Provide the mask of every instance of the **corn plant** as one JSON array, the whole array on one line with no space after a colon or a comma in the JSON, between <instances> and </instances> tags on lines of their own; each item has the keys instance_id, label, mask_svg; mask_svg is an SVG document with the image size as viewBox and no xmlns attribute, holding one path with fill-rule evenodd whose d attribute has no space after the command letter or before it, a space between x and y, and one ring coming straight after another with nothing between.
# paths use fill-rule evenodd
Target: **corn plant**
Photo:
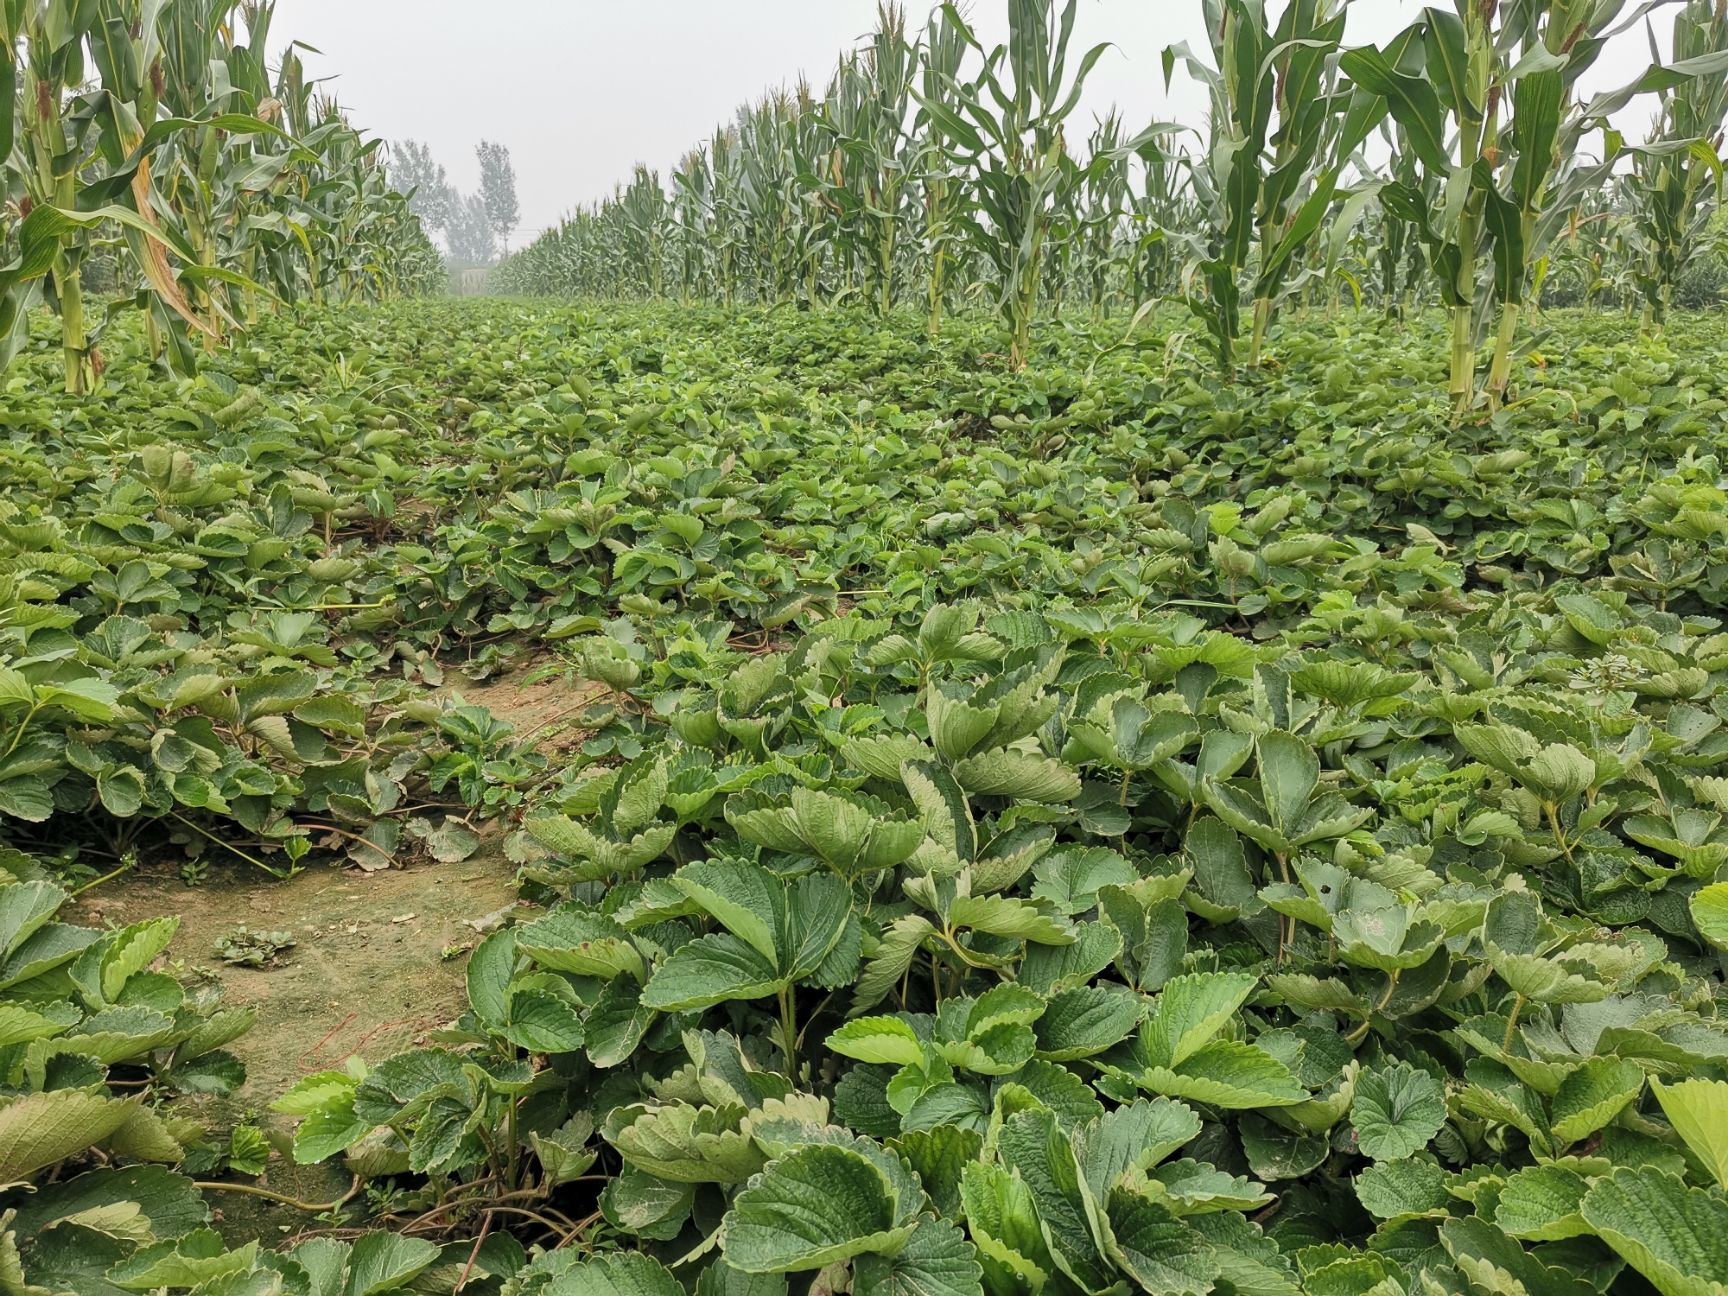
<instances>
[{"instance_id":1,"label":"corn plant","mask_svg":"<svg viewBox=\"0 0 1728 1296\"><path fill-rule=\"evenodd\" d=\"M741 148L740 204L746 231L746 244L754 260L759 296L766 300L790 301L797 272L797 257L789 253L803 219L797 180L799 172L794 154L793 101L783 94L765 98L740 113L738 124Z\"/></svg>"},{"instance_id":2,"label":"corn plant","mask_svg":"<svg viewBox=\"0 0 1728 1296\"><path fill-rule=\"evenodd\" d=\"M838 217L840 256L863 265L875 308L885 317L894 305L896 256L906 219L905 204L911 178L908 172L911 88L919 67L919 46L907 39L904 9L891 3L879 7L877 26L861 56L842 61L826 100L818 111L817 125L833 135L833 144L814 179L831 213Z\"/></svg>"},{"instance_id":3,"label":"corn plant","mask_svg":"<svg viewBox=\"0 0 1728 1296\"><path fill-rule=\"evenodd\" d=\"M1500 43L1504 65L1502 105L1509 105L1506 123L1488 163L1500 168L1501 182L1487 185L1484 213L1493 241L1493 295L1499 307L1499 321L1486 389L1489 404L1498 407L1509 383L1512 350L1520 315L1554 230L1553 218L1570 210L1605 179L1618 149L1606 130L1602 158L1596 165L1579 164L1577 149L1584 131L1607 120L1607 101L1578 102L1574 94L1578 79L1594 62L1621 7L1619 0L1529 0L1506 6Z\"/></svg>"},{"instance_id":4,"label":"corn plant","mask_svg":"<svg viewBox=\"0 0 1728 1296\"><path fill-rule=\"evenodd\" d=\"M1109 288L1130 248L1124 238L1123 223L1130 205L1132 189L1131 160L1122 148L1122 121L1114 111L1098 122L1088 142L1089 161L1083 170L1077 230L1081 264L1091 310L1096 317L1103 314Z\"/></svg>"},{"instance_id":5,"label":"corn plant","mask_svg":"<svg viewBox=\"0 0 1728 1296\"><path fill-rule=\"evenodd\" d=\"M1377 288L1387 317L1401 320L1428 268L1423 256L1423 244L1413 236L1413 225L1399 216L1398 196L1425 183L1418 171L1416 155L1406 142L1403 128L1389 118L1380 124L1391 154L1390 173L1391 187L1382 185L1378 193L1372 233L1373 255Z\"/></svg>"},{"instance_id":6,"label":"corn plant","mask_svg":"<svg viewBox=\"0 0 1728 1296\"><path fill-rule=\"evenodd\" d=\"M1130 259L1128 274L1128 294L1135 303L1169 295L1176 290L1176 236L1198 220L1193 191L1191 158L1166 148L1162 139L1150 134L1136 151L1140 165L1140 186L1131 199L1129 217Z\"/></svg>"},{"instance_id":7,"label":"corn plant","mask_svg":"<svg viewBox=\"0 0 1728 1296\"><path fill-rule=\"evenodd\" d=\"M1578 272L1583 306L1587 314L1595 307L1599 294L1610 285L1610 263L1616 252L1616 235L1619 227L1612 212L1604 211L1591 212L1581 209L1569 223L1567 236L1561 247Z\"/></svg>"},{"instance_id":8,"label":"corn plant","mask_svg":"<svg viewBox=\"0 0 1728 1296\"><path fill-rule=\"evenodd\" d=\"M1641 254L1635 277L1652 322L1659 325L1667 318L1678 276L1693 255L1721 196L1723 184L1723 125L1728 116L1728 67L1659 89L1661 104L1654 132L1646 147L1636 152L1628 182ZM1706 60L1728 50L1728 0L1691 0L1674 16L1673 50L1676 61Z\"/></svg>"},{"instance_id":9,"label":"corn plant","mask_svg":"<svg viewBox=\"0 0 1728 1296\"><path fill-rule=\"evenodd\" d=\"M1230 371L1241 330L1242 279L1253 263L1251 364L1259 366L1266 332L1299 258L1313 241L1334 202L1340 170L1374 124L1374 106L1338 85L1336 59L1345 25L1345 0L1294 0L1271 26L1262 0L1204 0L1213 64L1204 63L1185 43L1165 50L1165 83L1179 60L1207 88L1211 101L1210 138L1193 171L1206 222L1204 242L1191 259L1191 272L1205 280L1208 296L1194 302L1211 330L1222 369Z\"/></svg>"},{"instance_id":10,"label":"corn plant","mask_svg":"<svg viewBox=\"0 0 1728 1296\"><path fill-rule=\"evenodd\" d=\"M94 379L86 335L81 272L83 248L79 230L71 224L49 231L51 209L69 210L77 206L81 180L74 160L84 152L67 96L85 79L84 40L93 25L93 15L75 12L69 1L7 0L0 40L9 69L4 87L8 120L2 134L9 154L16 133L26 214L19 236L22 254L16 267L8 267L11 335L22 326L22 313L35 295L35 282L47 274L61 319L66 391L73 393L85 391Z\"/></svg>"},{"instance_id":11,"label":"corn plant","mask_svg":"<svg viewBox=\"0 0 1728 1296\"><path fill-rule=\"evenodd\" d=\"M21 68L17 43L22 33L23 9L17 0L4 0L0 5L0 256L12 245L14 226L23 222L12 218L18 211L27 215L30 201L24 187L22 171L9 163L19 138ZM0 370L4 369L21 343L28 326L28 312L39 296L41 271L26 276L20 263L0 264Z\"/></svg>"},{"instance_id":12,"label":"corn plant","mask_svg":"<svg viewBox=\"0 0 1728 1296\"><path fill-rule=\"evenodd\" d=\"M656 298L664 294L664 238L669 212L667 201L658 174L638 164L630 185L622 191L612 209L619 219L623 247L627 254L627 262L640 282L645 295Z\"/></svg>"},{"instance_id":13,"label":"corn plant","mask_svg":"<svg viewBox=\"0 0 1728 1296\"><path fill-rule=\"evenodd\" d=\"M1498 309L1498 329L1488 376L1481 394L1493 408L1505 398L1516 333L1535 271L1577 204L1607 181L1622 143L1606 125L1608 117L1642 93L1658 92L1728 67L1728 54L1686 58L1671 65L1654 64L1635 82L1585 101L1577 95L1577 84L1615 33L1622 0L1455 0L1455 12L1432 8L1384 49L1362 48L1345 53L1342 67L1359 86L1382 99L1403 130L1428 184L1396 183L1388 187L1388 208L1415 226L1428 248L1453 318L1449 385L1456 409L1463 412L1477 400L1476 351L1492 310ZM1579 147L1586 132L1603 126L1602 156L1580 161ZM1483 250L1491 254L1486 278L1478 273Z\"/></svg>"},{"instance_id":14,"label":"corn plant","mask_svg":"<svg viewBox=\"0 0 1728 1296\"><path fill-rule=\"evenodd\" d=\"M35 246L39 235L52 247L52 258L40 263L27 254L13 270L26 283L34 272L47 275L61 323L66 389L75 393L89 390L100 372L100 323L86 319L81 269L94 230L109 223L121 228L154 318L214 336L217 330L199 311L188 287L224 274L209 265L208 248L198 248L172 210L165 210L154 171L188 148L188 135L204 133L199 151L214 162L227 142L280 131L247 112L231 112L229 102L199 93L189 106L175 101L175 6L146 6L142 0L101 0L75 5L59 0L21 0L8 6L3 31L15 69L22 53L13 118L24 126L20 166L28 205L43 214L21 231L21 243Z\"/></svg>"},{"instance_id":15,"label":"corn plant","mask_svg":"<svg viewBox=\"0 0 1728 1296\"><path fill-rule=\"evenodd\" d=\"M136 57L122 60L108 41L126 41L125 16L115 2L75 4L70 0L7 0L0 17L0 37L7 69L3 82L7 115L0 132L9 147L0 162L10 167L16 156L26 214L19 231L20 258L0 273L0 291L8 299L0 334L10 341L0 360L8 360L21 335L24 314L44 278L60 318L66 391L77 395L93 387L99 362L86 315L82 278L89 230L106 219L122 223L146 239L141 263L159 292L173 300L179 295L155 241L163 238L150 213L148 155L163 137L145 138L142 122L155 120L155 97ZM88 78L92 45L108 55L95 61L105 83L101 91L81 92Z\"/></svg>"},{"instance_id":16,"label":"corn plant","mask_svg":"<svg viewBox=\"0 0 1728 1296\"><path fill-rule=\"evenodd\" d=\"M1490 90L1495 54L1491 25L1495 5L1458 0L1455 16L1434 8L1383 51L1365 47L1344 53L1341 65L1357 84L1387 100L1390 112L1403 128L1405 143L1426 170L1420 181L1413 176L1387 186L1384 199L1388 213L1420 230L1441 287L1442 300L1453 316L1449 389L1456 406L1463 407L1474 398L1476 263L1485 195L1473 181L1487 141ZM1456 175L1450 189L1458 198L1437 206L1435 190ZM1457 169L1445 150L1448 134L1454 141Z\"/></svg>"},{"instance_id":17,"label":"corn plant","mask_svg":"<svg viewBox=\"0 0 1728 1296\"><path fill-rule=\"evenodd\" d=\"M381 294L405 283L399 256L421 257L415 274L424 282L430 246L376 159L378 142L363 139L328 101L318 101L291 52L274 84L265 67L273 4L267 0L6 0L0 6L0 191L16 196L18 256L0 268L0 365L10 360L22 340L26 311L44 292L60 318L65 388L74 394L92 390L103 367L97 341L116 308L93 320L85 307L82 267L91 247L117 229L125 244L121 285L145 311L153 351L184 368L196 360L186 340L195 333L211 346L263 300L333 287L345 297Z\"/></svg>"},{"instance_id":18,"label":"corn plant","mask_svg":"<svg viewBox=\"0 0 1728 1296\"><path fill-rule=\"evenodd\" d=\"M919 65L920 90L913 130L917 141L917 164L923 191L924 221L922 250L926 263L928 330L933 337L940 332L948 285L948 269L959 240L958 206L964 199L964 166L943 123L957 120L958 77L968 49L966 30L949 9L939 8L930 15L922 44Z\"/></svg>"},{"instance_id":19,"label":"corn plant","mask_svg":"<svg viewBox=\"0 0 1728 1296\"><path fill-rule=\"evenodd\" d=\"M920 102L967 157L973 183L972 202L961 208L958 216L971 244L997 271L999 308L1010 333L1009 359L1013 368L1023 367L1029 355L1032 323L1037 310L1046 245L1054 216L1072 205L1078 174L1068 159L1063 126L1078 102L1086 77L1108 46L1099 44L1086 52L1069 78L1067 60L1078 0L1071 0L1058 11L1056 0L1009 0L1009 43L986 53L954 5L944 5L944 16L985 60L975 80L949 79L947 90L953 101L920 94Z\"/></svg>"},{"instance_id":20,"label":"corn plant","mask_svg":"<svg viewBox=\"0 0 1728 1296\"><path fill-rule=\"evenodd\" d=\"M670 193L640 177L508 262L498 283L517 290L664 297L669 266L685 299L833 306L858 300L885 316L914 282L924 285L929 333L938 333L951 300L993 293L1007 332L1010 364L1026 363L1035 315L1077 293L1102 314L1120 284L1136 303L1179 293L1205 322L1222 369L1262 363L1272 325L1287 306L1374 300L1398 318L1434 285L1451 318L1449 389L1457 411L1504 402L1521 333L1558 261L1577 279L1580 228L1614 250L1640 239L1647 283L1672 274L1709 215L1714 140L1727 100L1720 0L1691 0L1680 19L1675 58L1608 95L1579 92L1606 43L1653 6L1625 17L1625 0L1462 0L1429 10L1385 48L1343 49L1348 0L1202 0L1210 49L1168 48L1164 76L1182 64L1207 88L1213 109L1201 149L1174 152L1165 141L1177 128L1157 123L1131 138L1112 112L1077 150L1067 131L1081 89L1104 46L1069 61L1077 0L1012 0L1007 44L986 51L956 5L942 5L914 37L898 4L884 4L863 49L843 55L820 97L804 83L749 104L676 170ZM1645 232L1610 212L1580 227L1576 215L1632 156ZM1650 144L1629 149L1609 119L1639 94L1661 94L1667 116ZM1592 293L1628 274L1629 257L1618 250L1589 277ZM1366 143L1378 127L1392 159L1377 169ZM1493 331L1492 360L1478 389L1478 348Z\"/></svg>"},{"instance_id":21,"label":"corn plant","mask_svg":"<svg viewBox=\"0 0 1728 1296\"><path fill-rule=\"evenodd\" d=\"M671 219L681 299L687 304L696 297L706 295L710 273L710 259L705 239L706 230L714 223L715 178L709 151L706 147L699 147L688 152L672 173L673 190Z\"/></svg>"}]
</instances>

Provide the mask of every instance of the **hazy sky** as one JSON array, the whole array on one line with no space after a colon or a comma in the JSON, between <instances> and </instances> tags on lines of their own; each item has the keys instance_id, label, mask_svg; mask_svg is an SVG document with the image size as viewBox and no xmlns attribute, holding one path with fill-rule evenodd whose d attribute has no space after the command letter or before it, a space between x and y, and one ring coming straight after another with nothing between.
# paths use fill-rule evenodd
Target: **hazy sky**
<instances>
[{"instance_id":1,"label":"hazy sky","mask_svg":"<svg viewBox=\"0 0 1728 1296\"><path fill-rule=\"evenodd\" d=\"M334 88L358 124L386 138L426 140L460 188L475 185L474 144L487 137L511 147L524 220L513 247L575 205L605 197L639 160L666 174L681 155L746 100L805 71L820 88L842 49L852 47L873 24L877 0L392 0L280 0L273 34L315 45L322 54L305 56L312 75L335 76ZM1157 120L1203 121L1205 96L1179 70L1170 95L1163 91L1159 51L1183 39L1205 52L1200 0L1081 0L1071 61L1096 42L1113 43L1089 79L1079 118L1088 130L1093 116L1117 104L1130 125ZM1383 42L1414 18L1421 6L1411 0L1354 0L1346 43ZM1602 89L1632 80L1649 60L1643 34L1635 30L1618 39L1587 82ZM971 0L970 13L986 45L1006 39L1006 0ZM1642 105L1629 109L1621 128L1640 139L1650 111ZM908 13L919 27L927 5L911 0ZM1658 12L1658 28L1665 38L1671 20Z\"/></svg>"}]
</instances>

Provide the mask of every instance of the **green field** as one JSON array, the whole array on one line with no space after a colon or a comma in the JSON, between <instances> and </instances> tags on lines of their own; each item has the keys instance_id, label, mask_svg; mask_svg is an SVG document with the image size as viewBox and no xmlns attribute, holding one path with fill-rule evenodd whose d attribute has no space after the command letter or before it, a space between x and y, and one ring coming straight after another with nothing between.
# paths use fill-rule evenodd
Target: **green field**
<instances>
[{"instance_id":1,"label":"green field","mask_svg":"<svg viewBox=\"0 0 1728 1296\"><path fill-rule=\"evenodd\" d=\"M290 1262L194 1231L227 1185L346 1155L360 1193L318 1221L281 1207L294 1230L391 1224L350 1256L447 1292L473 1255L468 1291L671 1293L660 1260L730 1296L849 1260L855 1292L1098 1291L1127 1279L1154 1291L1478 1290L1588 1291L1691 1287L1720 1244L1723 1109L1721 996L1728 925L1724 579L1725 352L1717 318L1683 316L1653 340L1620 316L1555 315L1516 401L1482 422L1455 426L1442 384L1444 324L1316 314L1284 331L1277 365L1249 387L1218 387L1179 315L1053 331L1034 366L1008 370L989 320L961 318L934 344L913 318L479 301L331 310L263 323L191 380L154 375L132 343L114 347L101 400L47 395L48 350L14 372L4 420L0 709L7 1055L21 1096L0 1113L9 1178L75 1159L15 1205L12 1238L45 1291L319 1292L332 1241L303 1241ZM345 865L519 873L528 908L465 951L467 1012L437 1037L260 1093L235 1059L251 1012L219 1009L167 917L98 932L53 919L67 892L114 872L270 887ZM516 723L460 696L503 680L536 681L555 725ZM146 1168L74 1171L92 1143Z\"/></svg>"},{"instance_id":2,"label":"green field","mask_svg":"<svg viewBox=\"0 0 1728 1296\"><path fill-rule=\"evenodd\" d=\"M911 12L897 0L349 5L278 0L0 0L0 1296L1728 1296L1728 0L1358 0L983 0ZM739 106L717 123L686 119L716 91Z\"/></svg>"}]
</instances>

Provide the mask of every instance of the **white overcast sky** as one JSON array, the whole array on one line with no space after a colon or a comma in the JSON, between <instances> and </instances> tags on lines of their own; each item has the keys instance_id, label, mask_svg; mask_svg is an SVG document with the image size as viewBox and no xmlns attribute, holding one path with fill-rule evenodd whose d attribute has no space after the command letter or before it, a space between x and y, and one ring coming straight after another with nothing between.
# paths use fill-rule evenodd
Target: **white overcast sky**
<instances>
[{"instance_id":1,"label":"white overcast sky","mask_svg":"<svg viewBox=\"0 0 1728 1296\"><path fill-rule=\"evenodd\" d=\"M523 216L514 247L573 207L602 198L640 161L666 174L681 155L745 101L804 72L820 89L838 57L874 25L875 0L399 0L279 0L273 32L275 43L297 38L322 52L305 56L310 74L328 76L358 125L386 138L426 141L460 188L477 181L473 147L483 137L507 144L513 155ZM1115 103L1131 126L1161 119L1200 124L1205 96L1178 71L1170 95L1164 93L1159 52L1179 40L1206 51L1200 0L1081 0L1070 64L1094 43L1113 43L1091 76L1078 118L1085 126ZM1414 0L1354 0L1346 44L1384 43L1420 12ZM1644 34L1636 29L1617 39L1585 84L1595 90L1631 81L1649 61ZM970 0L970 16L987 46L1006 39L1007 0ZM1617 122L1630 138L1641 138L1651 110L1640 103ZM1665 50L1671 18L1659 9L1655 20ZM911 22L921 28L925 0L909 0Z\"/></svg>"}]
</instances>

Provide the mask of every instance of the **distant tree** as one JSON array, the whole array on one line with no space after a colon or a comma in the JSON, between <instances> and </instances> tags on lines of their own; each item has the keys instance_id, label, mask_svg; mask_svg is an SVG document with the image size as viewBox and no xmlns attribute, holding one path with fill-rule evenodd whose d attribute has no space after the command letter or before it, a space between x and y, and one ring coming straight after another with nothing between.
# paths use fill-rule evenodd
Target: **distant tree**
<instances>
[{"instance_id":1,"label":"distant tree","mask_svg":"<svg viewBox=\"0 0 1728 1296\"><path fill-rule=\"evenodd\" d=\"M520 219L514 171L508 147L498 143L483 140L477 147L476 152L480 167L480 195L490 228L507 251L511 232L518 226Z\"/></svg>"},{"instance_id":2,"label":"distant tree","mask_svg":"<svg viewBox=\"0 0 1728 1296\"><path fill-rule=\"evenodd\" d=\"M457 266L489 266L497 260L498 246L488 206L480 194L457 195L452 204L449 223L445 232L451 262Z\"/></svg>"},{"instance_id":3,"label":"distant tree","mask_svg":"<svg viewBox=\"0 0 1728 1296\"><path fill-rule=\"evenodd\" d=\"M392 147L388 169L397 192L412 193L409 206L428 231L443 233L449 228L453 208L459 197L449 184L444 166L436 162L426 144L410 139L404 139Z\"/></svg>"}]
</instances>

